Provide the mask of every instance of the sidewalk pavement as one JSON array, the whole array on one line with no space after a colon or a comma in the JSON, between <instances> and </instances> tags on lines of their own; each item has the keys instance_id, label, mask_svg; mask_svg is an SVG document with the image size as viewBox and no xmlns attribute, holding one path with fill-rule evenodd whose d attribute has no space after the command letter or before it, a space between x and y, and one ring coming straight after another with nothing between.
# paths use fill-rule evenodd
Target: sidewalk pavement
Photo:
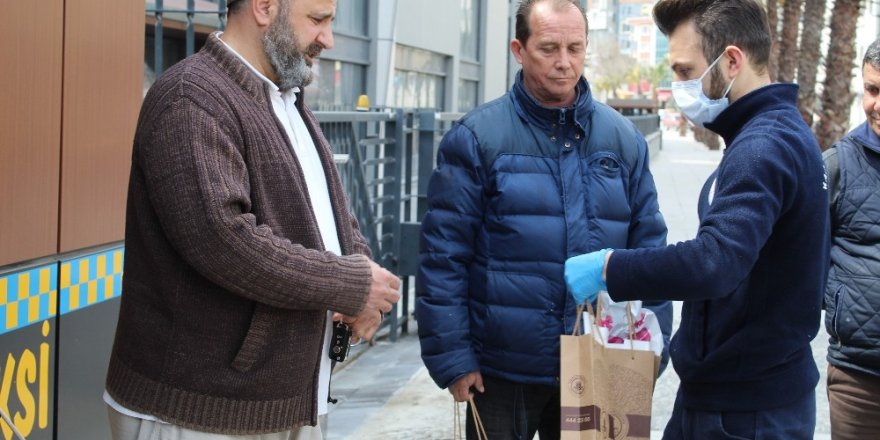
<instances>
[{"instance_id":1,"label":"sidewalk pavement","mask_svg":"<svg viewBox=\"0 0 880 440\"><path fill-rule=\"evenodd\" d=\"M453 439L453 400L447 391L438 389L429 376L420 358L420 351L415 325L411 325L410 331L393 344L381 336L374 346L362 345L353 347L349 360L336 366L331 385L331 396L338 399L338 404L329 406L327 440L370 440ZM693 238L697 230L696 200L705 180L716 167L722 156L721 151L711 151L688 136L683 138L670 131L665 131L662 150L650 161L658 191L659 204L669 229L668 241L672 243ZM679 380L670 366L657 382L654 395L651 439L659 439L670 416ZM811 344L821 375L817 390L817 422L815 440L829 439L828 405L825 385L827 336L821 328L818 336ZM676 302L674 328L679 324L681 304Z\"/></svg>"}]
</instances>

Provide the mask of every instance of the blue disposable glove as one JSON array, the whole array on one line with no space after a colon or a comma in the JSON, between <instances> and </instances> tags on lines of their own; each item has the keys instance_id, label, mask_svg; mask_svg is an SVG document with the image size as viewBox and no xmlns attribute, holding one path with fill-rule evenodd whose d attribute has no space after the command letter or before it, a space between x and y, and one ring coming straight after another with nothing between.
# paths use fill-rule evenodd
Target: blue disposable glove
<instances>
[{"instance_id":1,"label":"blue disposable glove","mask_svg":"<svg viewBox=\"0 0 880 440\"><path fill-rule=\"evenodd\" d=\"M608 290L605 282L602 276L606 255L612 250L608 249L601 250L573 257L566 260L565 265L564 277L570 293L577 304L582 304L587 302L591 303L595 301L600 290Z\"/></svg>"}]
</instances>

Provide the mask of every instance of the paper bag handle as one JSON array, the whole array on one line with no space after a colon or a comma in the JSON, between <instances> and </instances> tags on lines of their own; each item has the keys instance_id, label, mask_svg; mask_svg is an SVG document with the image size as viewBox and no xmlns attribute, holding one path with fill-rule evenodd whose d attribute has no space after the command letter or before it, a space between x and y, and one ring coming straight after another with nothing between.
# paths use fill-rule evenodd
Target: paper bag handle
<instances>
[{"instance_id":1,"label":"paper bag handle","mask_svg":"<svg viewBox=\"0 0 880 440\"><path fill-rule=\"evenodd\" d=\"M472 396L467 400L470 405L473 419L477 436L477 440L488 440L488 436L486 432ZM454 409L453 434L455 439L464 439L465 437L462 433L462 425L460 417L459 405L459 401L454 401Z\"/></svg>"},{"instance_id":2,"label":"paper bag handle","mask_svg":"<svg viewBox=\"0 0 880 440\"><path fill-rule=\"evenodd\" d=\"M575 325L573 329L572 336L581 336L581 322L584 309L584 304L578 304L576 311L576 320Z\"/></svg>"},{"instance_id":3,"label":"paper bag handle","mask_svg":"<svg viewBox=\"0 0 880 440\"><path fill-rule=\"evenodd\" d=\"M628 335L630 342L631 354L631 358L635 359L634 339L635 335L634 324L634 315L633 317L631 302L627 300L626 307L626 312L628 327Z\"/></svg>"},{"instance_id":4,"label":"paper bag handle","mask_svg":"<svg viewBox=\"0 0 880 440\"><path fill-rule=\"evenodd\" d=\"M582 335L581 328L581 323L584 309L586 306L587 313L595 317L590 324L593 332L599 333L597 321L601 315L602 306L601 305L601 301L597 301L595 314L593 313L593 309L591 303L580 304L577 306L576 313L576 321L573 329L572 336L578 336Z\"/></svg>"},{"instance_id":5,"label":"paper bag handle","mask_svg":"<svg viewBox=\"0 0 880 440\"><path fill-rule=\"evenodd\" d=\"M585 306L588 314L595 316L590 324L593 331L599 334L598 321L601 316L602 302L597 300L596 307L596 313L593 314L592 306L589 302L577 305L577 313L575 325L573 331L572 336L581 336L581 322ZM627 300L626 305L627 326L628 336L630 343L630 350L632 359L636 358L635 357L634 341L635 335L635 327L634 318L632 310L632 303Z\"/></svg>"}]
</instances>

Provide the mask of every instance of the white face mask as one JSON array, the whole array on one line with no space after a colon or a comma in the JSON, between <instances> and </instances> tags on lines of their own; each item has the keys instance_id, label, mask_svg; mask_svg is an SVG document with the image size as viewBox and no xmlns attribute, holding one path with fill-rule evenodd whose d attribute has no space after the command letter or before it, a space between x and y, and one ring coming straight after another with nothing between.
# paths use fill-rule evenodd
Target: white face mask
<instances>
[{"instance_id":1,"label":"white face mask","mask_svg":"<svg viewBox=\"0 0 880 440\"><path fill-rule=\"evenodd\" d=\"M729 104L727 96L736 78L731 81L721 98L713 100L708 98L703 91L702 80L711 70L724 54L722 53L719 57L715 59L699 78L685 81L672 81L672 95L677 105L688 119L694 124L698 126L703 127L705 123L711 123Z\"/></svg>"}]
</instances>

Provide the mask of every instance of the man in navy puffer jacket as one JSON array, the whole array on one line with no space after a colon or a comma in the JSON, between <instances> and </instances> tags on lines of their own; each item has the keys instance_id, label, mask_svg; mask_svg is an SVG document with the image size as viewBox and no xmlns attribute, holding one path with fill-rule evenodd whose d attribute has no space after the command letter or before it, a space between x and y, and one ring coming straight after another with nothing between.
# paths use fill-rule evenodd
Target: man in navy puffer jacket
<instances>
[{"instance_id":1,"label":"man in navy puffer jacket","mask_svg":"<svg viewBox=\"0 0 880 440\"><path fill-rule=\"evenodd\" d=\"M593 100L582 70L586 47L586 21L578 0L525 0L517 11L517 35L510 48L522 66L511 92L466 114L443 139L428 190L429 210L423 221L416 307L423 359L435 383L450 390L457 401L466 401L474 387L474 399L490 439L532 438L538 430L542 439L560 438L559 386L560 335L573 331L576 304L567 293L562 271L567 257L607 247L630 248L664 246L667 230L659 209L645 141L633 125L612 109ZM667 302L646 303L658 316L667 342L671 328L671 305ZM467 416L469 438L474 438L472 418Z\"/></svg>"}]
</instances>

